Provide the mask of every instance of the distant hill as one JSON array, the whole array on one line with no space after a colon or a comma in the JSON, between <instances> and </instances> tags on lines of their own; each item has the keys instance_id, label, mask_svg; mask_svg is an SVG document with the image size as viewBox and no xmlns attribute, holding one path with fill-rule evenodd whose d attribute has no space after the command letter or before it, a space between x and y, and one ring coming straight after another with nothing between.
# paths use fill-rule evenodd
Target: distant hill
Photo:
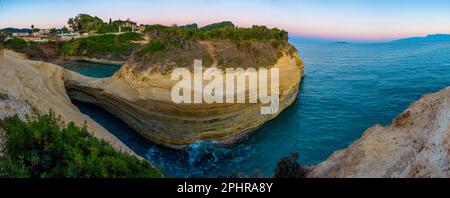
<instances>
[{"instance_id":1,"label":"distant hill","mask_svg":"<svg viewBox=\"0 0 450 198\"><path fill-rule=\"evenodd\" d=\"M289 37L289 41L293 43L332 43L335 41L331 40L322 39L314 38L304 37L300 36L290 35Z\"/></svg>"},{"instance_id":2,"label":"distant hill","mask_svg":"<svg viewBox=\"0 0 450 198\"><path fill-rule=\"evenodd\" d=\"M216 29L217 29L229 26L230 27L235 27L235 26L232 22L228 21L222 21L224 22L215 23L207 25L199 29L205 31Z\"/></svg>"},{"instance_id":3,"label":"distant hill","mask_svg":"<svg viewBox=\"0 0 450 198\"><path fill-rule=\"evenodd\" d=\"M10 28L6 28L2 29L4 32L11 33L18 33L16 32L24 33L26 32L31 34L32 33L32 29L25 28L21 29L9 27Z\"/></svg>"},{"instance_id":4,"label":"distant hill","mask_svg":"<svg viewBox=\"0 0 450 198\"><path fill-rule=\"evenodd\" d=\"M446 41L450 41L450 34L436 34L432 35L429 35L425 37L414 37L402 39L396 40L391 42L398 43L416 42L433 42Z\"/></svg>"},{"instance_id":5,"label":"distant hill","mask_svg":"<svg viewBox=\"0 0 450 198\"><path fill-rule=\"evenodd\" d=\"M336 44L352 44L350 42L346 42L341 41L337 42L333 42Z\"/></svg>"}]
</instances>

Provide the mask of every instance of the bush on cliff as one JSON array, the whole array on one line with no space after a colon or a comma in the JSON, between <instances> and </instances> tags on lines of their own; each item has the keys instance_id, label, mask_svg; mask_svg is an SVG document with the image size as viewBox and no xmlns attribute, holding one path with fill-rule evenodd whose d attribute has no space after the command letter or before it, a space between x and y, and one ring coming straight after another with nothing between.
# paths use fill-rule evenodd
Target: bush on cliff
<instances>
[{"instance_id":1,"label":"bush on cliff","mask_svg":"<svg viewBox=\"0 0 450 198\"><path fill-rule=\"evenodd\" d=\"M14 38L10 40L8 40L5 44L5 48L13 50L17 52L23 53L27 55L29 59L43 59L48 58L48 54L42 49L46 46L43 45L51 45L49 44L42 44L30 43L20 38Z\"/></svg>"},{"instance_id":2,"label":"bush on cliff","mask_svg":"<svg viewBox=\"0 0 450 198\"><path fill-rule=\"evenodd\" d=\"M244 41L254 40L257 41L271 41L275 40L280 42L287 43L288 39L288 34L286 31L275 28L268 28L265 26L261 26L255 25L249 28L240 27L236 27L233 23L229 22L222 22L218 23L211 24L201 28L197 28L195 25L191 25L186 28L186 26L177 27L177 26L149 25L145 26L145 32L156 33L157 36L161 37L182 38L186 41L205 40L221 40Z\"/></svg>"},{"instance_id":3,"label":"bush on cliff","mask_svg":"<svg viewBox=\"0 0 450 198\"><path fill-rule=\"evenodd\" d=\"M230 27L234 28L236 26L230 21L222 21L224 22L215 23L207 25L199 29L203 31L208 31L210 30L222 28L226 27Z\"/></svg>"},{"instance_id":4,"label":"bush on cliff","mask_svg":"<svg viewBox=\"0 0 450 198\"><path fill-rule=\"evenodd\" d=\"M137 49L130 59L140 66L133 71L139 72L146 69L148 65L155 66L151 69L159 69L165 73L175 67L192 67L193 59L202 59L204 65L210 66L214 62L218 63L219 68L233 67L254 68L268 67L276 64L279 58L286 54L292 56L296 52L295 47L289 45L287 32L274 28L271 29L264 26L253 26L250 28L243 28L234 26L231 22L223 22L199 28L194 24L179 27L175 26L151 25L146 26L145 33L151 40L150 42Z\"/></svg>"},{"instance_id":5,"label":"bush on cliff","mask_svg":"<svg viewBox=\"0 0 450 198\"><path fill-rule=\"evenodd\" d=\"M131 42L136 41L141 39L141 36L137 33L128 32L130 33L119 34L121 35L109 34L99 35L76 39L69 41L60 42L58 48L58 54L66 56L85 56L93 58L100 58L107 57L111 59L124 60L128 57L131 52L138 44Z\"/></svg>"},{"instance_id":6,"label":"bush on cliff","mask_svg":"<svg viewBox=\"0 0 450 198\"><path fill-rule=\"evenodd\" d=\"M1 123L0 128L4 128L5 132L3 147L3 154L0 158L0 177L22 177L45 178L63 177L67 178L126 177L138 178L147 177L160 177L162 173L152 167L149 162L127 154L118 152L111 147L107 142L94 137L87 131L86 127L81 128L72 123L65 125L51 112L43 116L36 113L26 122L20 120L18 116L6 119Z\"/></svg>"},{"instance_id":7,"label":"bush on cliff","mask_svg":"<svg viewBox=\"0 0 450 198\"><path fill-rule=\"evenodd\" d=\"M12 39L11 39L6 42L4 47L8 49L15 50L20 50L27 46L27 42L25 40L18 38L14 38Z\"/></svg>"}]
</instances>

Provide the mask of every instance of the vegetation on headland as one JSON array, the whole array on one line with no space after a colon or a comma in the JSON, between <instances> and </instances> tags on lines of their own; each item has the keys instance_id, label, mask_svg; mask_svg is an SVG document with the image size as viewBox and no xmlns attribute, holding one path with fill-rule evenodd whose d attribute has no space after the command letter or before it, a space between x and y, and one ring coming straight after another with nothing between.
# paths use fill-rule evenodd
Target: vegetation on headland
<instances>
[{"instance_id":1,"label":"vegetation on headland","mask_svg":"<svg viewBox=\"0 0 450 198\"><path fill-rule=\"evenodd\" d=\"M37 44L32 44L20 38L13 38L4 43L4 48L9 49L26 54L29 58L34 59L44 59L48 56L48 52L45 52L43 47Z\"/></svg>"},{"instance_id":2,"label":"vegetation on headland","mask_svg":"<svg viewBox=\"0 0 450 198\"><path fill-rule=\"evenodd\" d=\"M15 50L20 49L26 46L27 44L28 43L24 40L19 38L14 38L5 43L5 48L10 49L11 49Z\"/></svg>"},{"instance_id":3,"label":"vegetation on headland","mask_svg":"<svg viewBox=\"0 0 450 198\"><path fill-rule=\"evenodd\" d=\"M152 32L156 31L172 37L178 37L182 38L187 41L198 40L230 40L235 41L256 40L265 41L276 40L280 42L288 42L288 34L286 31L275 28L270 29L265 26L259 26L255 25L249 28L239 27L235 26L232 22L221 22L208 25L201 28L198 28L197 24L192 24L185 26L173 26L153 25L149 25L145 26L145 32Z\"/></svg>"},{"instance_id":4,"label":"vegetation on headland","mask_svg":"<svg viewBox=\"0 0 450 198\"><path fill-rule=\"evenodd\" d=\"M74 31L78 32L83 33L95 32L99 34L108 33L112 33L119 32L119 26L123 32L131 31L133 29L130 27L126 27L122 26L128 21L116 20L109 19L109 22L104 22L103 20L96 16L92 16L87 14L80 14L73 18L69 18L68 23L69 27L71 27Z\"/></svg>"},{"instance_id":5,"label":"vegetation on headland","mask_svg":"<svg viewBox=\"0 0 450 198\"><path fill-rule=\"evenodd\" d=\"M145 34L152 38L149 42L135 51L136 56L132 56L132 61L141 63L142 68L137 68L136 72L147 68L146 66L151 65L165 73L175 67L191 67L194 59L202 59L204 65L210 65L215 62L220 67L267 67L275 64L278 58L285 54L292 54L296 52L296 49L288 44L288 33L282 30L275 28L270 29L264 26L253 26L249 28L236 27L232 22L222 22L199 28L196 23L184 26L147 25L145 29Z\"/></svg>"},{"instance_id":6,"label":"vegetation on headland","mask_svg":"<svg viewBox=\"0 0 450 198\"><path fill-rule=\"evenodd\" d=\"M115 60L122 60L126 59L129 55L139 44L131 42L141 40L141 35L137 33L131 32L122 34L105 34L76 39L69 41L63 41L58 44L57 51L59 55L64 56L82 56L96 58L108 57L110 59Z\"/></svg>"},{"instance_id":7,"label":"vegetation on headland","mask_svg":"<svg viewBox=\"0 0 450 198\"><path fill-rule=\"evenodd\" d=\"M150 68L159 70L165 73L175 67L191 67L194 59L202 59L204 65L210 66L215 63L220 67L265 67L274 65L281 56L294 54L297 50L288 43L288 35L286 31L275 28L269 28L265 26L239 27L228 21L212 24L201 27L194 23L181 26L147 25L139 25L139 32L125 32L138 27L135 22L118 20L106 22L97 17L84 14L80 14L73 18L69 19L68 24L71 29L80 33L89 33L94 35L73 39L68 41L58 41L46 43L34 43L25 45L21 44L13 49L24 53L33 58L41 59L59 57L83 57L121 61L131 60L139 66L133 71L140 71ZM121 29L122 33L116 33Z\"/></svg>"},{"instance_id":8,"label":"vegetation on headland","mask_svg":"<svg viewBox=\"0 0 450 198\"><path fill-rule=\"evenodd\" d=\"M30 59L43 59L72 56L82 56L92 58L106 58L110 60L126 60L131 53L140 44L133 43L133 41L137 41L141 39L141 35L137 33L130 32L122 34L108 34L98 35L66 41L43 43L36 43L28 42L20 38L14 38L5 42L5 48L26 54Z\"/></svg>"},{"instance_id":9,"label":"vegetation on headland","mask_svg":"<svg viewBox=\"0 0 450 198\"><path fill-rule=\"evenodd\" d=\"M144 25L145 29L144 32L155 31L169 33L173 36L176 35L182 37L186 40L195 40L216 39L225 40L223 39L238 40L275 40L287 42L288 34L286 31L275 28L270 29L265 26L257 26L255 25L250 28L244 28L235 26L231 21L225 21L224 22L216 23L199 28L197 24L190 24L182 26L172 25L174 26L166 26L157 24L155 25ZM131 31L133 26L137 27L137 24L128 20L127 21L117 20L112 21L111 18L108 23L96 16L91 16L87 14L80 14L75 17L68 20L68 24L74 31L82 33L93 32L98 34L119 32L119 27L124 32Z\"/></svg>"},{"instance_id":10,"label":"vegetation on headland","mask_svg":"<svg viewBox=\"0 0 450 198\"><path fill-rule=\"evenodd\" d=\"M161 172L157 169L153 168L149 162L125 153L118 152L105 141L96 138L91 135L85 127L78 127L72 122L66 125L51 112L45 115L41 115L35 112L27 121L23 121L17 116L6 119L0 123L0 127L6 131L3 142L2 154L0 157L0 177L7 177L58 178L62 177L67 178L108 178L112 177L141 178L146 178L161 177Z\"/></svg>"},{"instance_id":11,"label":"vegetation on headland","mask_svg":"<svg viewBox=\"0 0 450 198\"><path fill-rule=\"evenodd\" d=\"M4 46L4 43L6 39L6 35L7 36L5 32L1 30L0 31L0 48L1 50Z\"/></svg>"}]
</instances>

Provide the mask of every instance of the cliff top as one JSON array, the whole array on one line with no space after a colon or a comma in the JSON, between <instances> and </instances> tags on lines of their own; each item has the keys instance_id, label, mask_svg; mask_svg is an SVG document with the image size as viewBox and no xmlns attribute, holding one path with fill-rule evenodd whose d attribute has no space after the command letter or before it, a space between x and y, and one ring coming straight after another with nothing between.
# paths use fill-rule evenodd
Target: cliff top
<instances>
[{"instance_id":1,"label":"cliff top","mask_svg":"<svg viewBox=\"0 0 450 198\"><path fill-rule=\"evenodd\" d=\"M175 67L192 67L194 59L201 59L205 67L214 66L221 68L228 67L254 68L267 67L275 65L278 59L284 55L295 56L298 50L288 43L288 32L275 28L269 28L265 26L239 27L228 21L207 25L199 28L197 24L190 24L182 26L146 25L139 26L141 33L131 32L117 33L122 26L129 28L131 21L111 21L107 23L99 18L84 14L81 14L69 20L68 24L73 29L79 32L97 32L92 36L77 38L68 41L58 41L41 44L26 42L18 38L10 40L5 44L7 48L27 54L29 58L41 60L56 58L85 57L115 61L128 61L128 65L132 65L133 72L138 72L150 69L165 73ZM125 28L121 31L132 31Z\"/></svg>"}]
</instances>

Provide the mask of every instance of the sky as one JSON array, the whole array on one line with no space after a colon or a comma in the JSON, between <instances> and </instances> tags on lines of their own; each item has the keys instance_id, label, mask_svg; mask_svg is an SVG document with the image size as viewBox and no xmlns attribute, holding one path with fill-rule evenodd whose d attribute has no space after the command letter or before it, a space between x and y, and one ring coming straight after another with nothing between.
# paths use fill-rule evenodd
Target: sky
<instances>
[{"instance_id":1,"label":"sky","mask_svg":"<svg viewBox=\"0 0 450 198\"><path fill-rule=\"evenodd\" d=\"M416 36L424 36L429 34L444 33L450 34L450 1L443 0L290 0L160 0L44 0L0 0L0 28L10 27L29 28L32 24L39 28L63 27L69 17L73 17L80 13L85 13L97 16L107 21L111 18L124 20L128 18L141 24L162 24L167 25L196 23L200 25L223 21L231 21L239 26L246 27L255 24L281 28L286 30L293 36L341 41L384 41Z\"/></svg>"}]
</instances>

